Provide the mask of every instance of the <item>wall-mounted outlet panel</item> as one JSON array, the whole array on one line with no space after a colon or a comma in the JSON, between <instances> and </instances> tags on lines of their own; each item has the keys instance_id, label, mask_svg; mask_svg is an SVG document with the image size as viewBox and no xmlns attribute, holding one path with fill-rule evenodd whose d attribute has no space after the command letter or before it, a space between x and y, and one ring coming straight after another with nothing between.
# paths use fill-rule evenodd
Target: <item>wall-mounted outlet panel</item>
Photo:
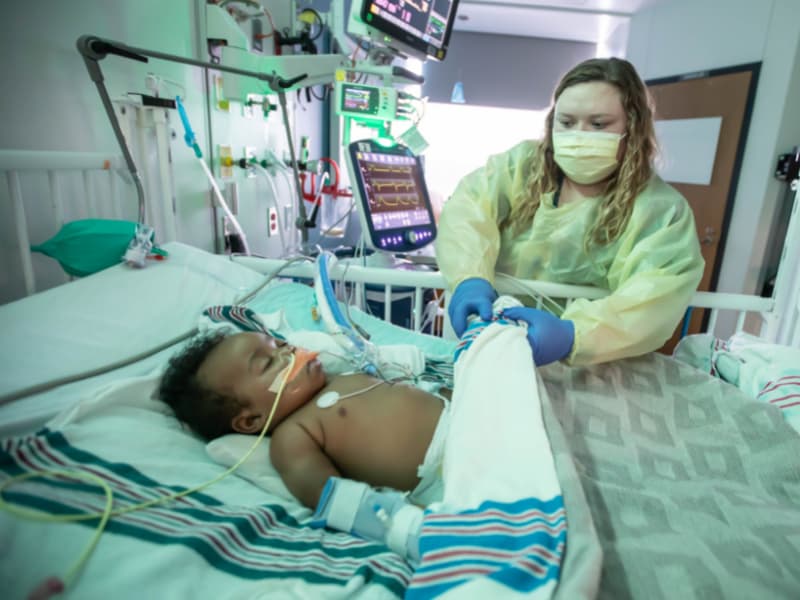
<instances>
[{"instance_id":1,"label":"wall-mounted outlet panel","mask_svg":"<svg viewBox=\"0 0 800 600\"><path fill-rule=\"evenodd\" d=\"M223 77L218 75L214 77L214 87L216 104L216 108L224 112L229 112L230 108L230 104L228 100L225 96L223 81Z\"/></svg>"},{"instance_id":2,"label":"wall-mounted outlet panel","mask_svg":"<svg viewBox=\"0 0 800 600\"><path fill-rule=\"evenodd\" d=\"M268 225L267 229L268 233L268 238L279 234L279 229L280 225L278 219L278 212L275 207L269 207L268 212Z\"/></svg>"},{"instance_id":3,"label":"wall-mounted outlet panel","mask_svg":"<svg viewBox=\"0 0 800 600\"><path fill-rule=\"evenodd\" d=\"M243 103L242 113L245 118L252 119L263 119L264 115L263 103L266 99L266 97L260 94L249 93L251 94L247 94L246 99Z\"/></svg>"},{"instance_id":4,"label":"wall-mounted outlet panel","mask_svg":"<svg viewBox=\"0 0 800 600\"><path fill-rule=\"evenodd\" d=\"M219 145L218 148L219 165L221 178L229 178L233 177L233 167L234 163L232 147L228 145Z\"/></svg>"},{"instance_id":5,"label":"wall-mounted outlet panel","mask_svg":"<svg viewBox=\"0 0 800 600\"><path fill-rule=\"evenodd\" d=\"M248 165L250 165L252 160L256 158L256 153L257 151L255 147L247 146L244 149L244 157ZM256 171L254 167L248 167L246 170L246 175L249 179L256 176Z\"/></svg>"}]
</instances>

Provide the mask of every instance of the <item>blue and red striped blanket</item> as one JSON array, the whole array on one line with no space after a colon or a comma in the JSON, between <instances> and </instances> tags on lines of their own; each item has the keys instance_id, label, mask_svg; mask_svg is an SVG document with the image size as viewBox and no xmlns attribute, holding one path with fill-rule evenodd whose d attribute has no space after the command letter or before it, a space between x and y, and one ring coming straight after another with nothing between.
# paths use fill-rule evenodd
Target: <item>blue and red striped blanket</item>
<instances>
[{"instance_id":1,"label":"blue and red striped blanket","mask_svg":"<svg viewBox=\"0 0 800 600\"><path fill-rule=\"evenodd\" d=\"M107 598L112 595L144 597L256 597L275 593L312 598L346 598L362 593L382 599L402 596L411 576L411 566L385 547L347 535L307 527L308 512L297 504L272 496L234 475L205 490L164 504L113 517L75 587L75 598ZM137 504L212 480L222 469L206 458L202 443L180 429L171 417L147 407L152 378L140 378L110 387L53 427L29 436L3 440L0 446L0 481L31 471L78 469L98 477L112 488L115 509ZM0 581L9 598L25 597L42 578L66 572L88 542L99 520L92 519L71 523L42 523L21 519L0 511L0 534L6 555L0 567ZM106 497L101 487L73 479L39 478L12 485L3 494L7 501L54 515L102 512Z\"/></svg>"}]
</instances>

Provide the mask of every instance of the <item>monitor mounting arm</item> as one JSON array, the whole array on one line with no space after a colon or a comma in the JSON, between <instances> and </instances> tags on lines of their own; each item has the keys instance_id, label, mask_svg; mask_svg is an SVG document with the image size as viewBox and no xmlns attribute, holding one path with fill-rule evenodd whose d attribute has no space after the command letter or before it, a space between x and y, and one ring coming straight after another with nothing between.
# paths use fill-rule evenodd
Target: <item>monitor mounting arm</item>
<instances>
[{"instance_id":1,"label":"monitor mounting arm","mask_svg":"<svg viewBox=\"0 0 800 600\"><path fill-rule=\"evenodd\" d=\"M296 165L296 156L287 114L286 92L308 76L302 73L288 80L276 75L197 60L136 47L129 46L123 43L90 35L83 35L76 41L77 49L82 56L90 77L95 84L127 166L135 185L138 199L138 215L139 223L144 223L145 215L145 198L144 189L136 165L122 131L105 84L103 74L99 63L110 53L124 58L148 63L148 57L202 68L206 70L211 69L257 79L267 84L278 96L284 117L284 126L293 164ZM297 195L300 215L305 219L305 208L297 172L295 166L295 191ZM307 240L307 231L302 229L303 241Z\"/></svg>"}]
</instances>

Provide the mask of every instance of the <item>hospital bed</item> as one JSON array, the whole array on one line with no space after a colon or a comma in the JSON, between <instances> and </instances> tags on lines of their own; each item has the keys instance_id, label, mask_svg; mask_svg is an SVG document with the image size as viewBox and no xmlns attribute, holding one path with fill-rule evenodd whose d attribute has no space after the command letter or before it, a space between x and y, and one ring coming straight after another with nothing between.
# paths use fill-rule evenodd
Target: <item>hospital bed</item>
<instances>
[{"instance_id":1,"label":"hospital bed","mask_svg":"<svg viewBox=\"0 0 800 600\"><path fill-rule=\"evenodd\" d=\"M609 364L577 369L555 364L539 370L546 392L542 410L566 503L569 531L556 597L793 597L800 585L800 480L800 438L774 406L752 400L732 386L663 355L653 354ZM121 265L0 307L2 397L39 385L43 391L0 405L3 480L27 471L55 468L82 468L108 482L121 506L203 483L226 469L152 397L160 369L180 343L117 369L46 390L47 383L121 361L178 338L197 324L200 313L208 306L233 303L281 265L286 279L263 288L247 305L260 314L282 313L287 325L302 330L322 327L312 318L313 289L301 281L312 276L312 267L250 258L233 260L172 242L167 260L137 271ZM402 596L415 575L411 565L383 546L345 534L308 528L309 512L287 496L275 474L255 464L203 491L175 502L110 519L104 535L76 581L76 593L83 598L144 595L208 597L387 598ZM46 575L63 573L84 548L97 523L38 523L1 513L4 554L0 574L3 588L21 598ZM101 509L104 499L101 489L78 482L32 481L4 490L4 498L56 514ZM341 293L355 299L359 283L384 286L389 300L392 286L415 287L415 309L422 307L423 289L442 286L436 274L337 266L330 277L350 280ZM407 343L421 347L428 356L444 357L454 349L452 341L402 329L353 307L350 314L378 344ZM538 286L551 296L582 291Z\"/></svg>"},{"instance_id":2,"label":"hospital bed","mask_svg":"<svg viewBox=\"0 0 800 600\"><path fill-rule=\"evenodd\" d=\"M554 364L541 369L541 410L567 513L567 546L559 565L556 598L755 597L792 598L800 587L800 437L776 406L749 396L728 383L664 355L656 354L581 369ZM177 423L166 407L152 397L162 367L196 326L206 307L235 304L280 269L280 280L260 290L247 305L261 315L272 315L292 331L319 331L324 326L313 317L315 267L309 263L214 255L180 243L165 243L168 259L137 270L120 265L38 293L26 238L17 235L28 297L0 306L0 458L0 486L22 474L48 469L80 469L102 479L113 490L115 506L128 506L197 486L222 474L247 448L235 445L208 447ZM391 598L426 589L415 583L415 568L384 546L343 533L308 528L310 512L293 500L270 465L264 449L223 481L179 500L112 518L86 564L75 562L90 541L98 520L70 523L26 520L0 511L0 587L21 598L48 575L74 575L75 597L137 596L196 597ZM343 261L329 273L349 316L365 330L374 344L408 344L421 348L427 357L445 361L454 354L455 341L422 333L433 319L440 334L443 306L430 303L430 291L444 288L440 274L423 271L376 269ZM5 500L54 515L103 511L104 490L86 482L33 480L3 490ZM710 310L709 331L729 313L738 332L752 319L773 323L776 310L773 300L742 295L696 293L692 305ZM603 294L593 288L498 280L499 291L565 300ZM18 233L27 231L18 176L7 176ZM395 326L397 288L410 300L410 330ZM72 170L96 169L96 157L86 155L75 165L59 155L57 163ZM117 196L113 158L104 168L113 197ZM370 314L366 295L382 298L382 312ZM17 171L32 166L4 156ZM486 439L486 431L475 431L475 445ZM94 176L81 176L87 192ZM51 174L49 189L59 190Z\"/></svg>"}]
</instances>

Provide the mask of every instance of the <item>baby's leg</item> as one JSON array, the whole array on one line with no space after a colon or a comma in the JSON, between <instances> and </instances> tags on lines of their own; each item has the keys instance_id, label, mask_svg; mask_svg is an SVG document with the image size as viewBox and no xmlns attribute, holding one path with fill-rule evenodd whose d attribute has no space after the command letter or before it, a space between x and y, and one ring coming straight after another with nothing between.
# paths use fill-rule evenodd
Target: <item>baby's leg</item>
<instances>
[{"instance_id":1,"label":"baby's leg","mask_svg":"<svg viewBox=\"0 0 800 600\"><path fill-rule=\"evenodd\" d=\"M394 490L378 491L364 483L336 477L330 477L323 490L311 523L311 527L326 527L354 534L363 538L384 543L410 561L419 561L418 541L423 512L421 508L407 502L405 494Z\"/></svg>"}]
</instances>

